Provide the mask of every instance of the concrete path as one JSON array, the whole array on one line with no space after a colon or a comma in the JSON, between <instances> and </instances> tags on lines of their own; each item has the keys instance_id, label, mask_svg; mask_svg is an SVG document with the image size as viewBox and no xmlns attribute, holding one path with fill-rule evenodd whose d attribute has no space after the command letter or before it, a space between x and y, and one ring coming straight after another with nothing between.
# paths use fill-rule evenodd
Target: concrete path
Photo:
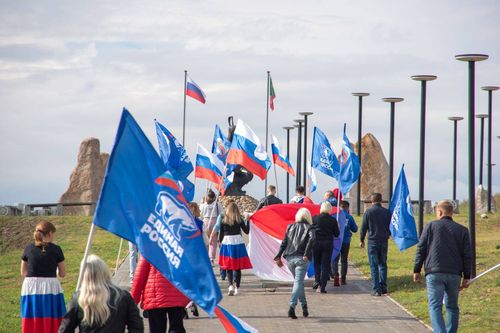
<instances>
[{"instance_id":1,"label":"concrete path","mask_svg":"<svg viewBox=\"0 0 500 333\"><path fill-rule=\"evenodd\" d=\"M340 287L335 287L329 282L326 295L315 293L310 287L306 287L306 296L311 317L303 318L300 304L296 310L299 319L293 320L287 317L288 305L291 289L291 284L280 284L275 292L271 292L273 284L263 282L248 271L244 271L242 278L241 293L237 296L227 296L227 281L218 280L224 296L221 305L232 313L256 328L262 333L269 332L275 333L280 332L292 333L297 332L397 332L431 332L426 326L410 315L389 297L384 296L378 297L370 296L370 284L355 267L350 266L347 280L348 284ZM184 321L187 332L225 332L217 318L210 319L204 311L200 310L200 317L196 318L189 313L190 318ZM120 286L129 289L130 287L128 275L129 267L127 258L120 267L114 277L114 282Z\"/></svg>"}]
</instances>

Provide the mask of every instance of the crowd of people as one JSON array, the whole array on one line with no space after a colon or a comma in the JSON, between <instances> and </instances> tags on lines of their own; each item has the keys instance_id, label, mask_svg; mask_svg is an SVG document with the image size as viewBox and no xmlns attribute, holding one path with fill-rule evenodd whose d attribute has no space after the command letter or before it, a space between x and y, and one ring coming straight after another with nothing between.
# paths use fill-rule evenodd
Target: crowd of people
<instances>
[{"instance_id":1,"label":"crowd of people","mask_svg":"<svg viewBox=\"0 0 500 333\"><path fill-rule=\"evenodd\" d=\"M144 332L144 325L137 304L141 307L152 332L186 332L182 321L188 317L187 307L198 317L197 307L145 259L138 255L136 245L130 244L131 292L125 291L112 283L110 270L98 256L90 255L82 265L84 272L81 286L72 298L66 311L62 289L58 279L65 276L64 254L62 248L53 243L56 229L50 221L37 224L34 233L34 242L25 247L21 262L21 273L24 278L21 294L21 309L23 332L76 332L125 332ZM289 224L274 260L279 267L284 266L283 258L294 279L288 310L288 318L297 319L295 308L300 301L303 316L308 317L309 313L304 284L309 262L314 261L314 282L312 288L320 293L327 293L327 283L332 279L334 288L347 284L348 258L352 234L358 232L358 226L349 212L349 205L336 189L325 193L319 214L312 216L306 205L297 210L294 223ZM452 220L453 206L449 201L441 201L437 206L437 220L426 225L417 248L414 269L414 282L420 282L422 265L425 269L430 317L435 332L457 332L459 318L458 291L468 287L471 271L471 250L468 230ZM224 208L213 191L208 190L201 207L192 201L189 206L199 228L203 230L209 257L214 267L218 266L221 280L228 280L227 296L236 296L240 294L242 270L253 268L242 235L250 232L249 214L240 211L235 201L227 201ZM380 296L388 293L387 274L387 257L390 232L391 214L383 205L380 192L371 195L372 206L364 212L360 230L360 248L366 247L371 272L372 296ZM269 185L266 197L259 202L257 210L282 202L276 195L276 187ZM313 203L299 185L290 203L299 204ZM332 258L334 238L342 236L342 246L338 254ZM335 213L338 209L346 219L342 235ZM443 302L447 311L446 324L442 314Z\"/></svg>"}]
</instances>

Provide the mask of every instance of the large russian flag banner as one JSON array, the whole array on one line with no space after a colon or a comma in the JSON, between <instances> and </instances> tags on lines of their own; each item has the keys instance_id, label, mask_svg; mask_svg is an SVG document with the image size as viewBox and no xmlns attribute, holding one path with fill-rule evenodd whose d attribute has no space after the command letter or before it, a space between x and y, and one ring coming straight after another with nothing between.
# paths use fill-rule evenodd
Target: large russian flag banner
<instances>
[{"instance_id":1,"label":"large russian flag banner","mask_svg":"<svg viewBox=\"0 0 500 333\"><path fill-rule=\"evenodd\" d=\"M295 222L295 215L300 208L307 208L313 216L320 214L320 205L310 204L278 204L265 207L259 210L249 218L252 223L249 239L248 252L253 266L252 273L262 279L278 281L292 282L294 279L286 264L286 259L283 258L285 265L280 268L275 264L274 259L279 250L280 245L284 237L288 225ZM339 221L340 237L334 239L334 250L332 255L332 259L336 257L340 251L342 245L342 241L346 220L342 210L339 215ZM330 213L335 217L337 210L335 206Z\"/></svg>"},{"instance_id":2,"label":"large russian flag banner","mask_svg":"<svg viewBox=\"0 0 500 333\"><path fill-rule=\"evenodd\" d=\"M186 95L187 95L195 99L204 104L205 104L206 100L206 96L205 94L199 86L188 76L187 75L186 88Z\"/></svg>"},{"instance_id":3,"label":"large russian flag banner","mask_svg":"<svg viewBox=\"0 0 500 333\"><path fill-rule=\"evenodd\" d=\"M259 331L245 322L239 318L233 315L225 309L218 305L216 306L215 312L224 328L225 328L226 332L231 333L259 333Z\"/></svg>"},{"instance_id":4,"label":"large russian flag banner","mask_svg":"<svg viewBox=\"0 0 500 333\"><path fill-rule=\"evenodd\" d=\"M290 175L295 176L294 171L290 162L287 157L282 154L281 152L280 145L277 139L273 134L272 137L272 142L271 146L274 165L275 164L279 166L289 173Z\"/></svg>"},{"instance_id":5,"label":"large russian flag banner","mask_svg":"<svg viewBox=\"0 0 500 333\"><path fill-rule=\"evenodd\" d=\"M271 162L264 147L261 143L259 139L250 127L245 124L242 120L238 120L233 137L231 147L227 157L226 164L239 164L246 168L249 171L255 174L263 180L266 176L267 172L271 165Z\"/></svg>"},{"instance_id":6,"label":"large russian flag banner","mask_svg":"<svg viewBox=\"0 0 500 333\"><path fill-rule=\"evenodd\" d=\"M221 160L211 153L204 147L198 143L197 148L196 162L195 171L195 177L205 179L213 183L218 187L222 186L222 178L224 169L224 165L222 164Z\"/></svg>"}]
</instances>

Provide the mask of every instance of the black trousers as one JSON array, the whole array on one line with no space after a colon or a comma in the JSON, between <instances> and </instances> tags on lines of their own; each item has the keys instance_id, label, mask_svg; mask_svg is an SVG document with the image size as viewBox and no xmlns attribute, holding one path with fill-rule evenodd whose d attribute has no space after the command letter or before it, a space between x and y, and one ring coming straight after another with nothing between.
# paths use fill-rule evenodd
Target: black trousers
<instances>
[{"instance_id":1,"label":"black trousers","mask_svg":"<svg viewBox=\"0 0 500 333\"><path fill-rule=\"evenodd\" d=\"M313 254L315 277L315 281L320 283L321 290L325 290L327 282L329 277L330 269L330 265L333 248L333 241L327 240L320 240L315 242L313 249Z\"/></svg>"},{"instance_id":2,"label":"black trousers","mask_svg":"<svg viewBox=\"0 0 500 333\"><path fill-rule=\"evenodd\" d=\"M226 271L229 284L229 285L233 285L233 281L238 289L240 287L241 277L241 270L228 270Z\"/></svg>"},{"instance_id":3,"label":"black trousers","mask_svg":"<svg viewBox=\"0 0 500 333\"><path fill-rule=\"evenodd\" d=\"M148 314L149 328L151 333L163 333L167 332L167 315L168 313L169 328L167 333L185 333L186 331L183 325L183 320L185 312L184 307L170 307L168 308L160 308L156 309L148 310Z\"/></svg>"},{"instance_id":4,"label":"black trousers","mask_svg":"<svg viewBox=\"0 0 500 333\"><path fill-rule=\"evenodd\" d=\"M341 275L340 273L341 278L345 278L347 274L348 264L348 256L350 248L350 243L343 243L341 249L341 251L337 256L332 263L332 273L333 275L338 274L338 270L339 260L340 258L341 264Z\"/></svg>"}]
</instances>

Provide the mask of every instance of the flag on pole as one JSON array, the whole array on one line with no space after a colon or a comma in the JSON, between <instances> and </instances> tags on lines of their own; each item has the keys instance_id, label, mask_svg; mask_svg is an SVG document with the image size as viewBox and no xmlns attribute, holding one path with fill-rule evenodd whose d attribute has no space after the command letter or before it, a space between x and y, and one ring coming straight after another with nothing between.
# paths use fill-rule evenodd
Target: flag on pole
<instances>
[{"instance_id":1,"label":"flag on pole","mask_svg":"<svg viewBox=\"0 0 500 333\"><path fill-rule=\"evenodd\" d=\"M269 75L269 85L270 107L271 111L274 111L274 100L276 97L276 96L272 81L272 79Z\"/></svg>"},{"instance_id":2,"label":"flag on pole","mask_svg":"<svg viewBox=\"0 0 500 333\"><path fill-rule=\"evenodd\" d=\"M392 215L390 226L391 235L399 249L401 251L413 246L419 242L414 218L409 190L404 170L404 164L403 164L395 187L393 196L390 203L389 209Z\"/></svg>"},{"instance_id":3,"label":"flag on pole","mask_svg":"<svg viewBox=\"0 0 500 333\"><path fill-rule=\"evenodd\" d=\"M205 179L215 184L216 188L218 188L223 185L222 180L224 170L224 166L221 160L220 160L213 154L209 152L206 148L199 144L198 143L197 150L196 160L195 167L195 177Z\"/></svg>"},{"instance_id":4,"label":"flag on pole","mask_svg":"<svg viewBox=\"0 0 500 333\"><path fill-rule=\"evenodd\" d=\"M272 136L272 140L271 147L274 165L275 164L282 168L288 173L293 176L295 175L291 164L289 160L286 156L282 154L279 143L277 139L273 134Z\"/></svg>"},{"instance_id":5,"label":"flag on pole","mask_svg":"<svg viewBox=\"0 0 500 333\"><path fill-rule=\"evenodd\" d=\"M149 262L168 280L185 295L210 314L214 312L215 307L223 297L214 274L202 236L177 184L177 179L165 169L165 165L139 126L129 112L124 108L115 141L107 166L102 188L94 216L94 224L118 236L136 244L141 254ZM162 174L161 180L156 179Z\"/></svg>"},{"instance_id":6,"label":"flag on pole","mask_svg":"<svg viewBox=\"0 0 500 333\"><path fill-rule=\"evenodd\" d=\"M218 125L216 125L214 135L212 147L212 153L216 155L223 163L225 163L229 149L230 149L231 142L227 140L227 138L224 134L221 129Z\"/></svg>"},{"instance_id":7,"label":"flag on pole","mask_svg":"<svg viewBox=\"0 0 500 333\"><path fill-rule=\"evenodd\" d=\"M240 164L249 171L255 174L263 180L265 179L267 172L271 165L270 159L264 147L252 129L241 120L238 120L234 133L232 143L226 161L227 164Z\"/></svg>"},{"instance_id":8,"label":"flag on pole","mask_svg":"<svg viewBox=\"0 0 500 333\"><path fill-rule=\"evenodd\" d=\"M317 181L316 176L314 172L314 170L311 165L311 163L308 159L307 170L307 183L308 193L310 194L314 192L317 188Z\"/></svg>"},{"instance_id":9,"label":"flag on pole","mask_svg":"<svg viewBox=\"0 0 500 333\"><path fill-rule=\"evenodd\" d=\"M324 133L318 128L314 127L313 141L312 152L312 166L321 172L331 177L338 179L340 168L337 158L334 152L331 147L328 139Z\"/></svg>"},{"instance_id":10,"label":"flag on pole","mask_svg":"<svg viewBox=\"0 0 500 333\"><path fill-rule=\"evenodd\" d=\"M205 104L206 100L206 96L205 94L199 86L188 76L187 75L186 88L186 95L187 95L195 99L204 104Z\"/></svg>"},{"instance_id":11,"label":"flag on pole","mask_svg":"<svg viewBox=\"0 0 500 333\"><path fill-rule=\"evenodd\" d=\"M344 126L343 139L342 148L342 152L340 160L340 170L338 182L339 184L339 188L342 194L346 195L357 181L360 173L360 162L358 157L355 153L351 146L350 142L346 134L345 125Z\"/></svg>"},{"instance_id":12,"label":"flag on pole","mask_svg":"<svg viewBox=\"0 0 500 333\"><path fill-rule=\"evenodd\" d=\"M259 333L259 331L231 313L219 305L216 306L215 312L224 328L225 328L226 332L231 333Z\"/></svg>"}]
</instances>

